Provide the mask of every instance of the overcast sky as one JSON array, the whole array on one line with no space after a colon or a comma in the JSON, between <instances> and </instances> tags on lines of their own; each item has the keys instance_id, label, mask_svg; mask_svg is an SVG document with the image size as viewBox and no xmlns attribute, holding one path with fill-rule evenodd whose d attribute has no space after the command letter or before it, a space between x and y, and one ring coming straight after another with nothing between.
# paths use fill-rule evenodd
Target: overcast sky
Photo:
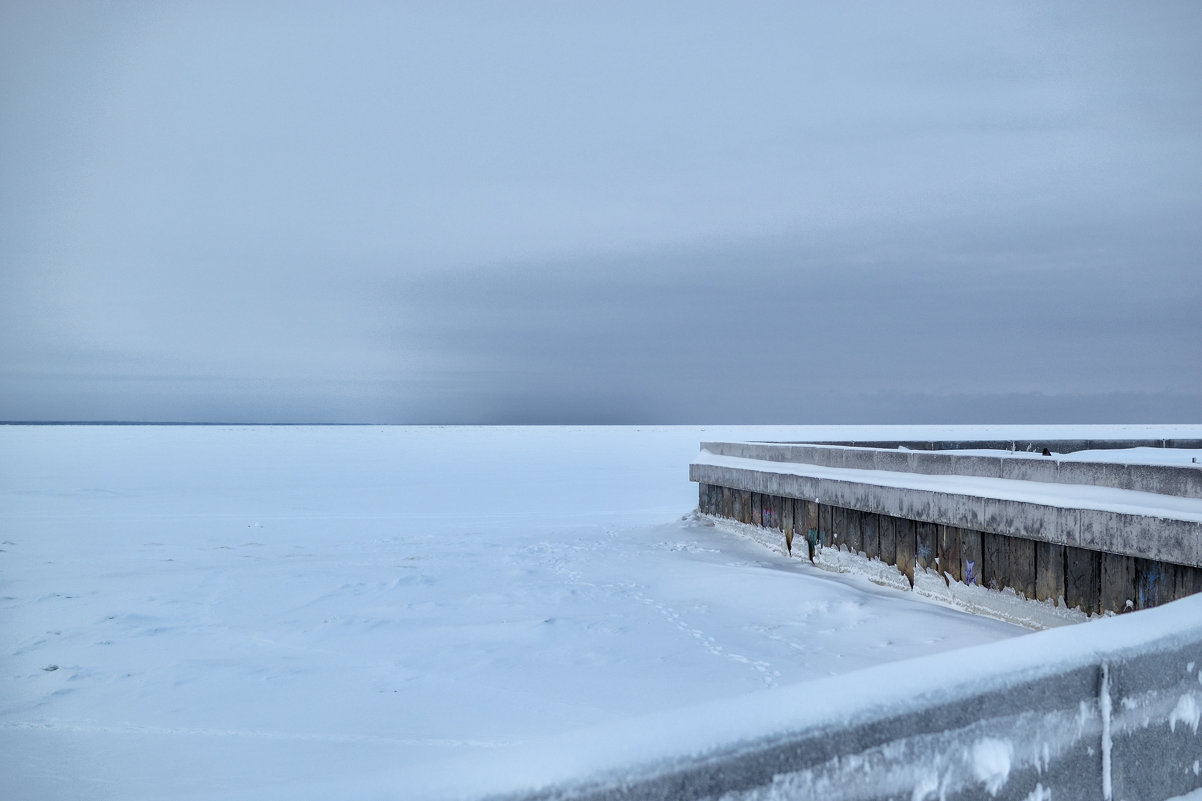
<instances>
[{"instance_id":1,"label":"overcast sky","mask_svg":"<svg viewBox=\"0 0 1202 801\"><path fill-rule=\"evenodd\" d=\"M0 420L604 423L1198 422L1202 393L1202 2L999 3L401 2L3 2L0 15Z\"/></svg>"}]
</instances>

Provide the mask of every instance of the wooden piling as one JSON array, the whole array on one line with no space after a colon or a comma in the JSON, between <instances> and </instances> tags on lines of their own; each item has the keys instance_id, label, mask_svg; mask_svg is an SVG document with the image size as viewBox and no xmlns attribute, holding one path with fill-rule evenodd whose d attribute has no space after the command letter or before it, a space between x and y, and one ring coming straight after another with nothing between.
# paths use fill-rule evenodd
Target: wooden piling
<instances>
[{"instance_id":1,"label":"wooden piling","mask_svg":"<svg viewBox=\"0 0 1202 801\"><path fill-rule=\"evenodd\" d=\"M1059 604L1065 602L1066 595L1065 582L1065 546L1047 542L1037 541L1035 545L1035 570L1036 574L1035 597L1041 601L1052 601Z\"/></svg>"},{"instance_id":2,"label":"wooden piling","mask_svg":"<svg viewBox=\"0 0 1202 801\"><path fill-rule=\"evenodd\" d=\"M806 534L808 539L812 536L815 548L820 547L822 544L819 533L819 509L820 505L816 501L802 500L800 508L800 515L803 521L802 529Z\"/></svg>"},{"instance_id":3,"label":"wooden piling","mask_svg":"<svg viewBox=\"0 0 1202 801\"><path fill-rule=\"evenodd\" d=\"M1010 538L1003 535L984 531L982 535L982 556L981 585L996 590L1009 586L1009 574L1010 564L1008 543Z\"/></svg>"},{"instance_id":4,"label":"wooden piling","mask_svg":"<svg viewBox=\"0 0 1202 801\"><path fill-rule=\"evenodd\" d=\"M887 515L877 515L878 521L879 559L888 564L897 565L897 518Z\"/></svg>"},{"instance_id":5,"label":"wooden piling","mask_svg":"<svg viewBox=\"0 0 1202 801\"><path fill-rule=\"evenodd\" d=\"M849 552L863 554L864 550L863 543L862 528L861 524L862 514L859 510L853 509L846 509L844 518L847 543Z\"/></svg>"},{"instance_id":6,"label":"wooden piling","mask_svg":"<svg viewBox=\"0 0 1202 801\"><path fill-rule=\"evenodd\" d=\"M818 514L818 547L834 547L831 515L832 517L832 508L827 504L815 503Z\"/></svg>"},{"instance_id":7,"label":"wooden piling","mask_svg":"<svg viewBox=\"0 0 1202 801\"><path fill-rule=\"evenodd\" d=\"M1202 592L1202 569L1190 566L1179 565L1175 576L1174 587L1174 598L1182 598L1195 593Z\"/></svg>"},{"instance_id":8,"label":"wooden piling","mask_svg":"<svg viewBox=\"0 0 1202 801\"><path fill-rule=\"evenodd\" d=\"M958 530L960 535L961 579L965 584L978 586L982 584L981 575L983 566L982 549L982 536L980 531L962 528Z\"/></svg>"},{"instance_id":9,"label":"wooden piling","mask_svg":"<svg viewBox=\"0 0 1202 801\"><path fill-rule=\"evenodd\" d=\"M937 540L937 547L940 573L946 580L962 581L962 566L961 562L959 529L954 526L940 524L936 525Z\"/></svg>"},{"instance_id":10,"label":"wooden piling","mask_svg":"<svg viewBox=\"0 0 1202 801\"><path fill-rule=\"evenodd\" d=\"M895 523L897 546L900 550L903 538L907 536L913 541L914 555L918 566L925 570L930 570L938 572L938 555L937 528L935 524L928 522L916 522L897 518Z\"/></svg>"},{"instance_id":11,"label":"wooden piling","mask_svg":"<svg viewBox=\"0 0 1202 801\"><path fill-rule=\"evenodd\" d=\"M1175 567L1160 561L1136 558L1134 562L1136 581L1136 592L1135 605L1136 609L1150 608L1172 601L1175 584Z\"/></svg>"},{"instance_id":12,"label":"wooden piling","mask_svg":"<svg viewBox=\"0 0 1202 801\"><path fill-rule=\"evenodd\" d=\"M782 528L785 538L787 550L791 555L795 530L795 513L798 502L791 498L784 498L782 506Z\"/></svg>"},{"instance_id":13,"label":"wooden piling","mask_svg":"<svg viewBox=\"0 0 1202 801\"><path fill-rule=\"evenodd\" d=\"M1101 611L1100 580L1100 565L1098 552L1070 546L1065 546L1065 592L1066 606L1071 609L1079 608L1087 614L1096 614Z\"/></svg>"},{"instance_id":14,"label":"wooden piling","mask_svg":"<svg viewBox=\"0 0 1202 801\"><path fill-rule=\"evenodd\" d=\"M1025 598L1031 599L1035 597L1036 572L1035 567L1035 545L1034 541L1019 537L1011 537L1009 542L1010 550L1010 584L1014 590Z\"/></svg>"},{"instance_id":15,"label":"wooden piling","mask_svg":"<svg viewBox=\"0 0 1202 801\"><path fill-rule=\"evenodd\" d=\"M860 516L861 539L865 556L872 559L881 559L881 555L879 531L879 515L869 512L862 512Z\"/></svg>"},{"instance_id":16,"label":"wooden piling","mask_svg":"<svg viewBox=\"0 0 1202 801\"><path fill-rule=\"evenodd\" d=\"M897 519L894 526L895 538L896 566L907 578L912 588L914 583L916 536L915 537L916 528L912 520Z\"/></svg>"},{"instance_id":17,"label":"wooden piling","mask_svg":"<svg viewBox=\"0 0 1202 801\"><path fill-rule=\"evenodd\" d=\"M1100 570L1101 602L1102 610L1121 613L1135 609L1137 595L1136 580L1134 565L1134 558L1099 551Z\"/></svg>"}]
</instances>

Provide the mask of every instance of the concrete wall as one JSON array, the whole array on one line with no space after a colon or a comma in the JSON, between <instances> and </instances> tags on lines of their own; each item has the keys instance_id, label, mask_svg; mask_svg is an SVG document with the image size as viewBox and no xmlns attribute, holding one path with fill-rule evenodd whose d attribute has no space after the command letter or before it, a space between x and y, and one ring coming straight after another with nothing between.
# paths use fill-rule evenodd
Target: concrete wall
<instances>
[{"instance_id":1,"label":"concrete wall","mask_svg":"<svg viewBox=\"0 0 1202 801\"><path fill-rule=\"evenodd\" d=\"M993 456L965 455L915 450L899 450L895 447L880 448L835 446L826 444L742 443L704 442L700 448L713 454L770 461L818 465L823 467L906 472L928 475L969 475L1062 484L1076 484L1151 492L1181 497L1202 498L1202 465L1144 465L1101 462L1061 461L1053 457Z\"/></svg>"},{"instance_id":2,"label":"concrete wall","mask_svg":"<svg viewBox=\"0 0 1202 801\"><path fill-rule=\"evenodd\" d=\"M1157 609L1029 635L1011 640L810 682L775 696L746 699L745 704L787 706L791 723L761 737L645 765L626 765L568 784L505 798L527 801L670 801L721 797L726 801L764 801L788 798L842 801L877 799L998 799L1002 801L1085 801L1131 799L1159 801L1202 788L1202 595ZM716 706L711 715L693 715L719 732L724 712Z\"/></svg>"},{"instance_id":3,"label":"concrete wall","mask_svg":"<svg viewBox=\"0 0 1202 801\"><path fill-rule=\"evenodd\" d=\"M1019 452L1041 453L1045 447L1054 453L1071 453L1083 450L1106 450L1142 447L1167 448L1202 449L1202 439L1057 439L1035 440L977 440L908 441L902 440L878 441L826 441L812 444L894 449L901 447L911 450L937 451L942 450L1005 450Z\"/></svg>"},{"instance_id":4,"label":"concrete wall","mask_svg":"<svg viewBox=\"0 0 1202 801\"><path fill-rule=\"evenodd\" d=\"M1130 557L1202 567L1202 522L1140 516L1104 510L1076 509L951 493L891 487L861 482L703 464L691 464L691 481L769 495L806 499L833 506L1057 544L1104 551Z\"/></svg>"}]
</instances>

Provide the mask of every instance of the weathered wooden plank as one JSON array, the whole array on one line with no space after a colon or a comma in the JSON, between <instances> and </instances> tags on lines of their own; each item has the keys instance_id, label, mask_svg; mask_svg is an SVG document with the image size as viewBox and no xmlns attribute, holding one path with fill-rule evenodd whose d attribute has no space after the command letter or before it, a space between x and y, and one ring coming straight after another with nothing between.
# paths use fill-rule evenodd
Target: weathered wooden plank
<instances>
[{"instance_id":1,"label":"weathered wooden plank","mask_svg":"<svg viewBox=\"0 0 1202 801\"><path fill-rule=\"evenodd\" d=\"M938 527L933 523L925 521L908 521L904 521L913 532L914 540L915 558L924 569L932 570L938 573L939 558L938 541ZM898 542L900 547L903 531L901 518L896 525Z\"/></svg>"},{"instance_id":2,"label":"weathered wooden plank","mask_svg":"<svg viewBox=\"0 0 1202 801\"><path fill-rule=\"evenodd\" d=\"M722 516L727 518L734 519L734 492L731 488L723 487L722 492L723 497L722 506L723 507Z\"/></svg>"},{"instance_id":3,"label":"weathered wooden plank","mask_svg":"<svg viewBox=\"0 0 1202 801\"><path fill-rule=\"evenodd\" d=\"M740 509L741 513L738 521L747 524L751 523L753 509L752 505L753 501L752 497L754 494L749 491L740 491Z\"/></svg>"},{"instance_id":4,"label":"weathered wooden plank","mask_svg":"<svg viewBox=\"0 0 1202 801\"><path fill-rule=\"evenodd\" d=\"M790 498L784 498L782 506L782 527L785 537L787 551L791 555L795 530L795 513L797 505L794 499Z\"/></svg>"},{"instance_id":5,"label":"weathered wooden plank","mask_svg":"<svg viewBox=\"0 0 1202 801\"><path fill-rule=\"evenodd\" d=\"M878 529L880 560L888 564L897 565L897 519L888 515L878 515Z\"/></svg>"},{"instance_id":6,"label":"weathered wooden plank","mask_svg":"<svg viewBox=\"0 0 1202 801\"><path fill-rule=\"evenodd\" d=\"M1034 541L1018 537L1009 537L1010 561L1010 586L1018 593L1029 600L1035 597L1036 572L1035 563L1035 545Z\"/></svg>"},{"instance_id":7,"label":"weathered wooden plank","mask_svg":"<svg viewBox=\"0 0 1202 801\"><path fill-rule=\"evenodd\" d=\"M1138 610L1158 606L1173 600L1173 593L1175 585L1175 566L1158 561L1136 558L1134 562L1136 585L1135 605Z\"/></svg>"},{"instance_id":8,"label":"weathered wooden plank","mask_svg":"<svg viewBox=\"0 0 1202 801\"><path fill-rule=\"evenodd\" d=\"M987 532L982 533L982 558L981 581L982 585L998 591L1009 585L1009 570L1010 566L1009 547L1009 536Z\"/></svg>"},{"instance_id":9,"label":"weathered wooden plank","mask_svg":"<svg viewBox=\"0 0 1202 801\"><path fill-rule=\"evenodd\" d=\"M1078 608L1088 614L1096 614L1101 611L1100 580L1100 567L1099 556L1097 552L1066 545L1065 554L1065 592L1066 606L1071 609Z\"/></svg>"},{"instance_id":10,"label":"weathered wooden plank","mask_svg":"<svg viewBox=\"0 0 1202 801\"><path fill-rule=\"evenodd\" d=\"M1036 576L1035 597L1042 602L1050 600L1059 604L1064 604L1066 596L1065 583L1065 546L1041 541L1035 543L1035 564Z\"/></svg>"},{"instance_id":11,"label":"weathered wooden plank","mask_svg":"<svg viewBox=\"0 0 1202 801\"><path fill-rule=\"evenodd\" d=\"M753 492L751 495L751 510L749 522L757 526L762 526L762 496L758 493Z\"/></svg>"},{"instance_id":12,"label":"weathered wooden plank","mask_svg":"<svg viewBox=\"0 0 1202 801\"><path fill-rule=\"evenodd\" d=\"M847 550L846 533L846 510L844 507L832 506L831 515L831 545L842 550Z\"/></svg>"},{"instance_id":13,"label":"weathered wooden plank","mask_svg":"<svg viewBox=\"0 0 1202 801\"><path fill-rule=\"evenodd\" d=\"M896 565L909 581L911 588L914 584L916 533L916 528L913 521L901 519L896 519L894 524L895 540Z\"/></svg>"},{"instance_id":14,"label":"weathered wooden plank","mask_svg":"<svg viewBox=\"0 0 1202 801\"><path fill-rule=\"evenodd\" d=\"M981 585L982 553L982 539L980 531L959 528L960 544L961 568L962 581L967 585Z\"/></svg>"},{"instance_id":15,"label":"weathered wooden plank","mask_svg":"<svg viewBox=\"0 0 1202 801\"><path fill-rule=\"evenodd\" d=\"M806 533L808 556L813 562L816 552L824 545L820 531L820 505L816 501L804 500L800 502L799 513L803 521L802 531Z\"/></svg>"},{"instance_id":16,"label":"weathered wooden plank","mask_svg":"<svg viewBox=\"0 0 1202 801\"><path fill-rule=\"evenodd\" d=\"M863 551L866 556L873 559L881 559L879 531L879 515L869 512L861 512L860 519L861 538Z\"/></svg>"},{"instance_id":17,"label":"weathered wooden plank","mask_svg":"<svg viewBox=\"0 0 1202 801\"><path fill-rule=\"evenodd\" d=\"M1202 569L1189 566L1178 566L1175 578L1174 595L1175 599L1185 597L1202 591Z\"/></svg>"},{"instance_id":18,"label":"weathered wooden plank","mask_svg":"<svg viewBox=\"0 0 1202 801\"><path fill-rule=\"evenodd\" d=\"M1100 593L1102 610L1120 613L1134 609L1137 595L1136 580L1134 565L1134 558L1101 552L1099 556L1100 566Z\"/></svg>"},{"instance_id":19,"label":"weathered wooden plank","mask_svg":"<svg viewBox=\"0 0 1202 801\"><path fill-rule=\"evenodd\" d=\"M844 513L845 527L845 534L849 551L853 553L863 553L863 541L861 523L862 514L859 510L851 509L845 509Z\"/></svg>"},{"instance_id":20,"label":"weathered wooden plank","mask_svg":"<svg viewBox=\"0 0 1202 801\"><path fill-rule=\"evenodd\" d=\"M941 575L947 580L963 581L962 567L960 551L960 540L958 528L942 524L938 524L936 528L937 534L937 548Z\"/></svg>"}]
</instances>

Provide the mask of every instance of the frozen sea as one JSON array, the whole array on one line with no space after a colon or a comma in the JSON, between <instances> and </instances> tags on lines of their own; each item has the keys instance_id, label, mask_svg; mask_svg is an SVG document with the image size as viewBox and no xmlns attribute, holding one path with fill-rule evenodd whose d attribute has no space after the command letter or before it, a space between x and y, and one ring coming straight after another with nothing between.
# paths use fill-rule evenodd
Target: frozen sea
<instances>
[{"instance_id":1,"label":"frozen sea","mask_svg":"<svg viewBox=\"0 0 1202 801\"><path fill-rule=\"evenodd\" d=\"M647 717L672 737L672 715L679 710L883 663L1022 635L1025 630L791 558L693 515L697 495L686 473L701 440L965 436L1037 431L1028 428L738 427L376 427L0 426L0 785L8 799L297 798L335 793L342 798L470 795L522 785L523 760L542 743L559 743L555 773L574 776L594 768L595 755L563 746L581 733ZM549 772L531 764L530 783ZM1134 426L1127 436L1157 436Z\"/></svg>"}]
</instances>

